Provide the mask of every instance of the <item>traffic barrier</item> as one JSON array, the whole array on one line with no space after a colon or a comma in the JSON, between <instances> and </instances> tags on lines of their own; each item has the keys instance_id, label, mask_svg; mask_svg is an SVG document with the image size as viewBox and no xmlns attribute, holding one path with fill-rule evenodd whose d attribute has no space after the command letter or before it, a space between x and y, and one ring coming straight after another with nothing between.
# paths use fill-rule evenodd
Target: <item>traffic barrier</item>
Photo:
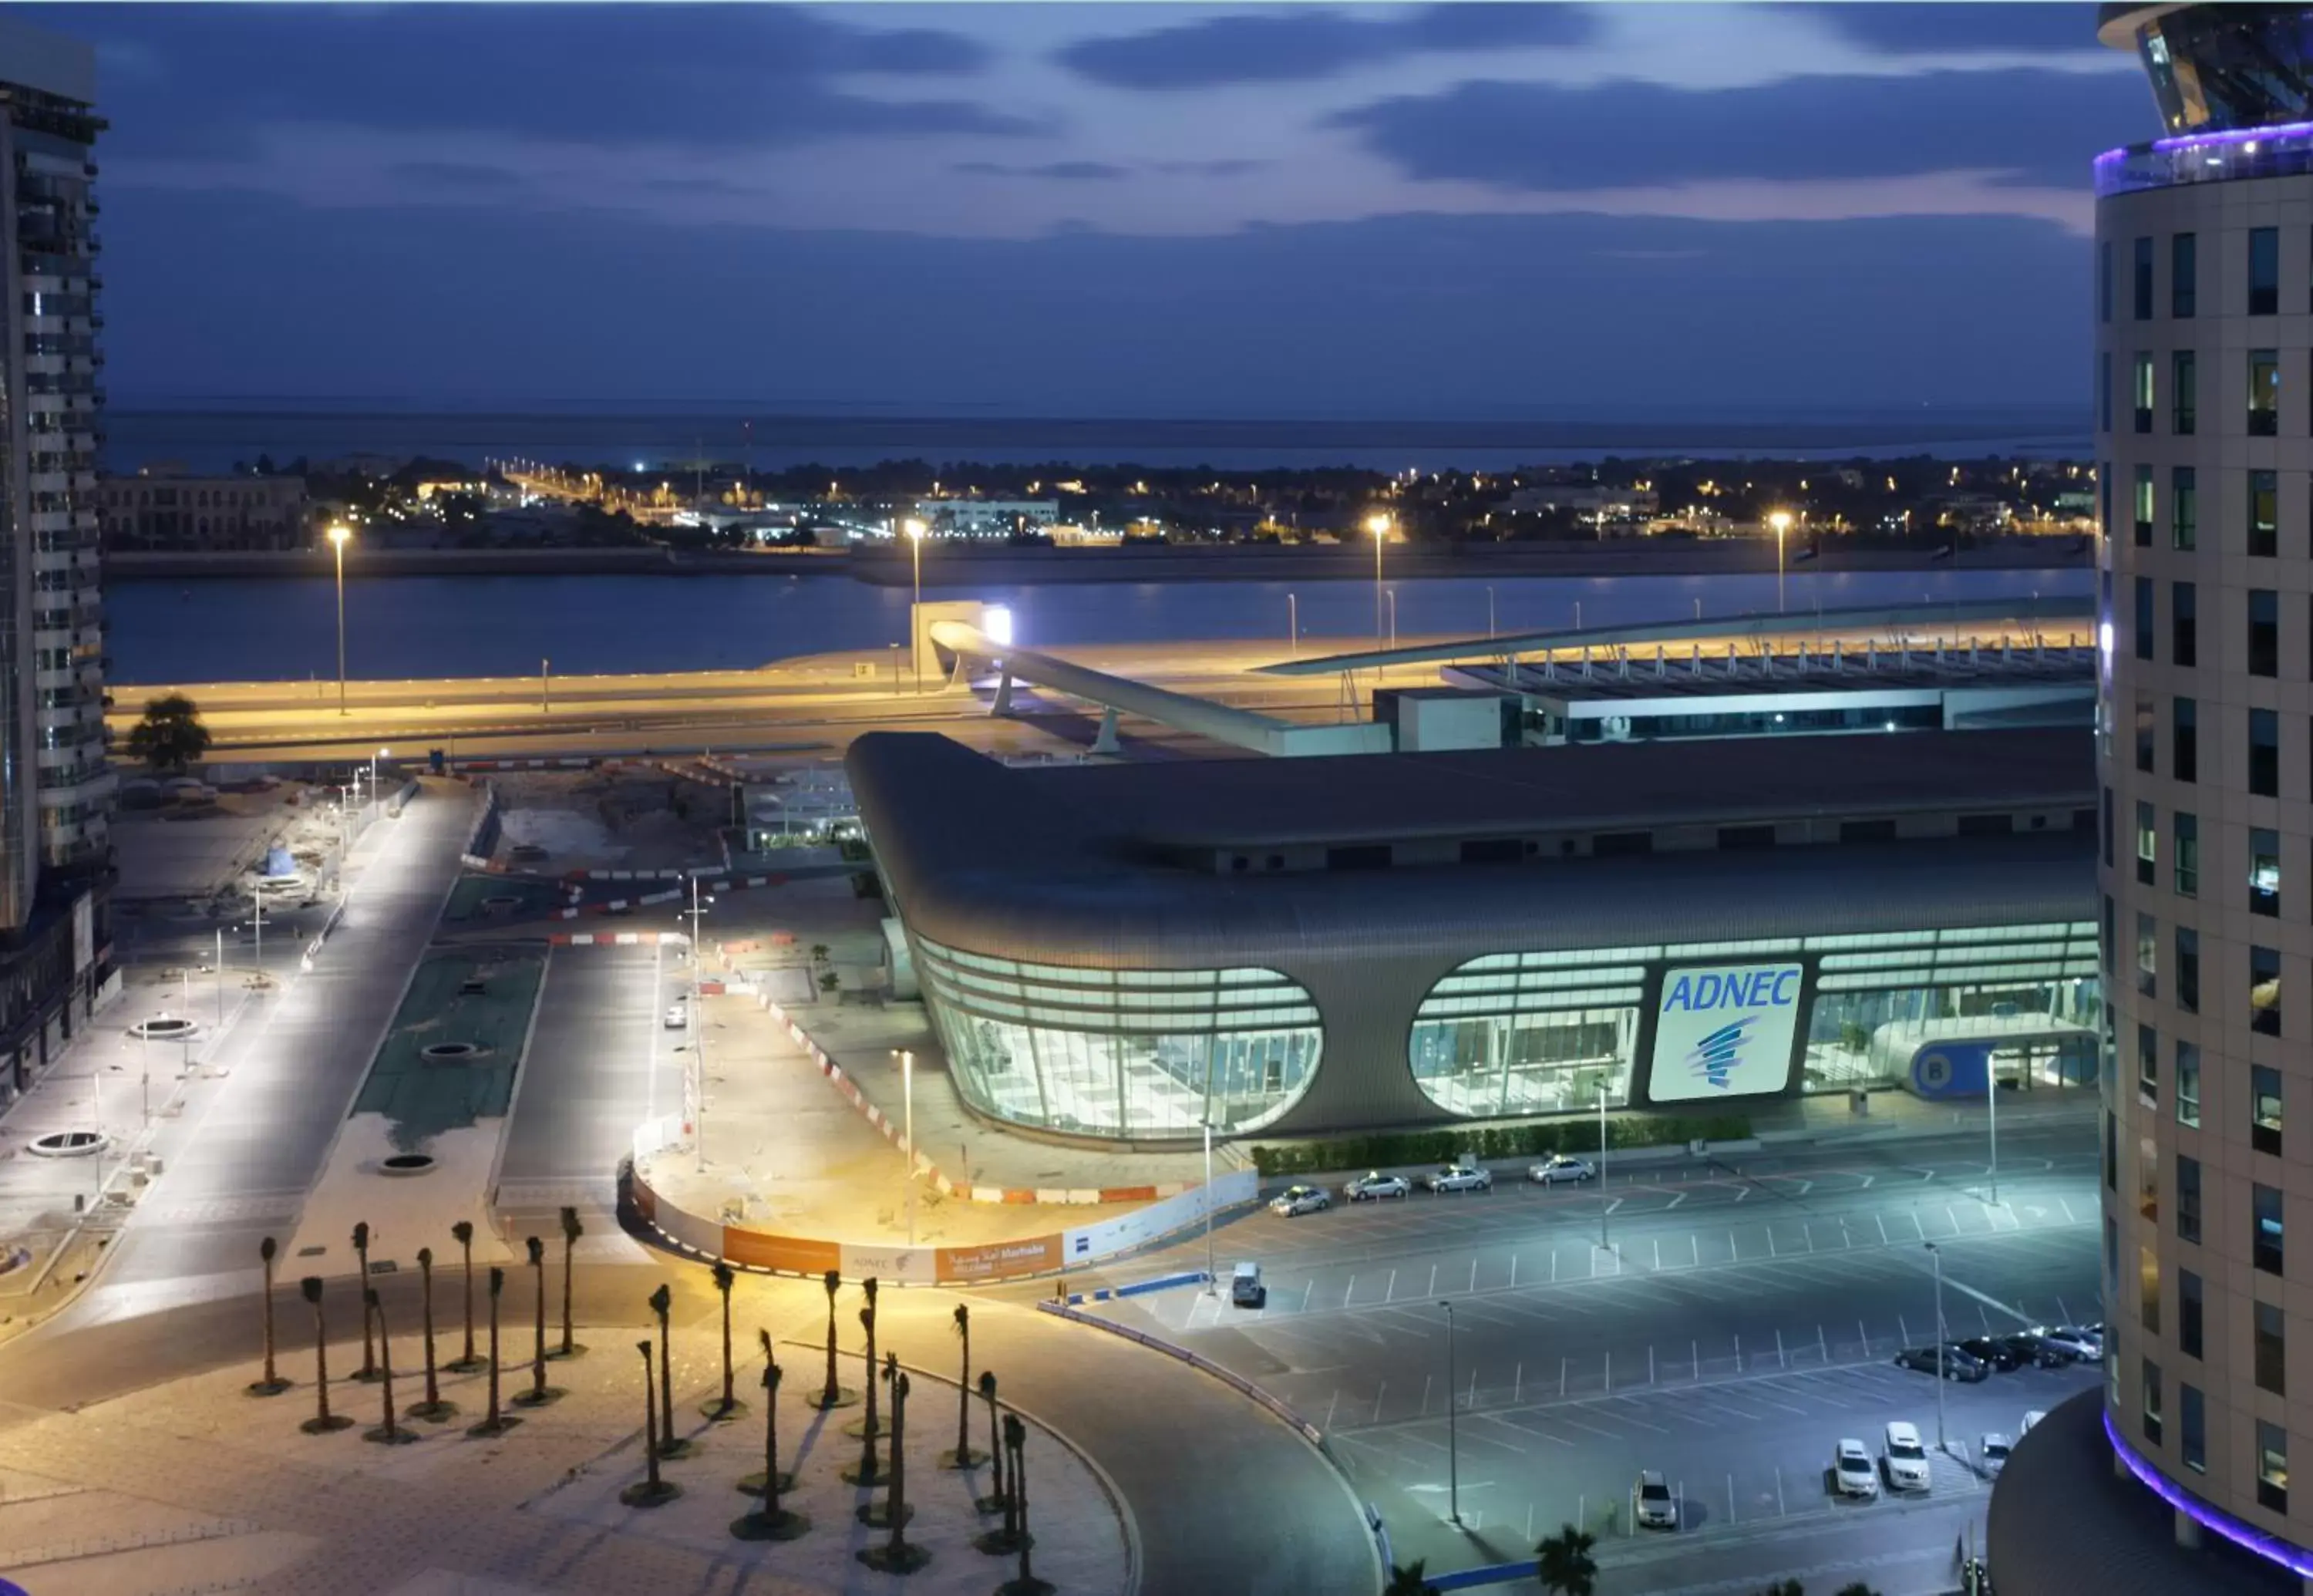
<instances>
[{"instance_id":1,"label":"traffic barrier","mask_svg":"<svg viewBox=\"0 0 2313 1596\"><path fill-rule=\"evenodd\" d=\"M553 933L547 939L550 946L683 946L689 943L688 934L675 931L602 932Z\"/></svg>"},{"instance_id":2,"label":"traffic barrier","mask_svg":"<svg viewBox=\"0 0 2313 1596\"><path fill-rule=\"evenodd\" d=\"M399 818L408 804L422 792L421 783L412 778L403 785L388 803L386 812L389 818Z\"/></svg>"},{"instance_id":3,"label":"traffic barrier","mask_svg":"<svg viewBox=\"0 0 2313 1596\"><path fill-rule=\"evenodd\" d=\"M1202 1270L1162 1276L1119 1287L1101 1287L1088 1293L1070 1293L1066 1300L1070 1306L1077 1306L1087 1301L1103 1301L1125 1299L1158 1291L1209 1283L1213 1277Z\"/></svg>"}]
</instances>

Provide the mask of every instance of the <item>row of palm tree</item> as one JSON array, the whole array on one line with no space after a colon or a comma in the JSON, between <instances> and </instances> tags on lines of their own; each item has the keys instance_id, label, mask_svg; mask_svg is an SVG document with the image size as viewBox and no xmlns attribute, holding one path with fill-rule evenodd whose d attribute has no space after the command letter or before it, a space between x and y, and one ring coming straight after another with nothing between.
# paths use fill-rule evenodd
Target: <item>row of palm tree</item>
<instances>
[{"instance_id":1,"label":"row of palm tree","mask_svg":"<svg viewBox=\"0 0 2313 1596\"><path fill-rule=\"evenodd\" d=\"M586 1350L574 1340L571 1256L585 1230L574 1207L565 1206L559 1215L564 1252L561 1334L558 1346L550 1347L547 1336L544 1242L535 1236L525 1239L525 1253L535 1281L535 1328L532 1386L513 1398L514 1405L533 1408L551 1403L564 1393L546 1381L547 1361L580 1355ZM484 1437L500 1434L520 1421L504 1413L500 1405L499 1307L506 1272L494 1265L488 1270L489 1352L486 1361L475 1353L473 1224L461 1220L451 1228L462 1253L464 1341L461 1356L442 1366L456 1373L488 1370L488 1415L469 1433ZM412 1438L397 1422L392 1406L391 1357L383 1304L370 1281L371 1228L365 1221L356 1224L351 1238L363 1286L363 1362L354 1380L384 1386L383 1422L369 1438L390 1443ZM432 1249L421 1247L417 1255L421 1278L426 1397L408 1415L444 1423L456 1415L456 1406L440 1396L435 1351ZM347 1427L351 1422L329 1408L325 1280L307 1275L300 1280L300 1293L314 1311L316 1414L303 1425L309 1433L322 1433ZM277 1242L267 1236L259 1247L263 1273L263 1376L245 1388L251 1397L278 1396L293 1386L277 1370L274 1296Z\"/></svg>"},{"instance_id":2,"label":"row of palm tree","mask_svg":"<svg viewBox=\"0 0 2313 1596\"><path fill-rule=\"evenodd\" d=\"M1594 1596L1597 1567L1593 1553L1596 1542L1594 1535L1569 1522L1558 1534L1543 1539L1535 1547L1536 1571L1543 1590L1556 1596ZM1417 1560L1407 1565L1391 1565L1383 1596L1425 1596L1438 1588L1425 1580L1426 1560ZM1798 1580L1787 1580L1768 1585L1758 1596L1805 1596ZM1877 1592L1860 1581L1844 1586L1835 1596L1878 1596Z\"/></svg>"}]
</instances>

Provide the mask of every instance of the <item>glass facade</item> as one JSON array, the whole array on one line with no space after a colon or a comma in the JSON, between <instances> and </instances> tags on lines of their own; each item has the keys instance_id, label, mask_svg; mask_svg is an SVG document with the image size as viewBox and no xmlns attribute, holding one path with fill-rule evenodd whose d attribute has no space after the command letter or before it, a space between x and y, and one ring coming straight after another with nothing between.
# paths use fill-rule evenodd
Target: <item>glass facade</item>
<instances>
[{"instance_id":1,"label":"glass facade","mask_svg":"<svg viewBox=\"0 0 2313 1596\"><path fill-rule=\"evenodd\" d=\"M1434 986L1417 1010L1409 1044L1415 1082L1431 1101L1455 1114L1476 1118L1595 1109L1602 1084L1611 1106L1627 1105L1649 963L1662 957L1662 948L1650 947L1486 956L1459 966Z\"/></svg>"},{"instance_id":2,"label":"glass facade","mask_svg":"<svg viewBox=\"0 0 2313 1596\"><path fill-rule=\"evenodd\" d=\"M2168 130L2172 133L2238 129L2307 120L2313 113L2313 90L2304 64L2313 57L2313 8L2288 5L2194 5L2153 18L2136 31L2139 51Z\"/></svg>"},{"instance_id":3,"label":"glass facade","mask_svg":"<svg viewBox=\"0 0 2313 1596\"><path fill-rule=\"evenodd\" d=\"M1109 970L1034 964L953 950L916 936L915 967L958 1089L973 1107L997 1119L1060 1132L1110 1137L1180 1138L1196 1135L1208 1118L1218 1133L1240 1133L1269 1124L1297 1100L1314 1078L1323 1044L1317 1012L1305 989L1269 969Z\"/></svg>"}]
</instances>

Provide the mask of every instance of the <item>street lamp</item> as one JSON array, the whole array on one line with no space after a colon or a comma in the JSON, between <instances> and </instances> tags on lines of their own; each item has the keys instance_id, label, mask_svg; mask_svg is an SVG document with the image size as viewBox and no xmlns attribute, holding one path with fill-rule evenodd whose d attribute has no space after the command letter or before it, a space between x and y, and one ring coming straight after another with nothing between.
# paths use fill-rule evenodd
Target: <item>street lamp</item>
<instances>
[{"instance_id":1,"label":"street lamp","mask_svg":"<svg viewBox=\"0 0 2313 1596\"><path fill-rule=\"evenodd\" d=\"M921 630L919 614L920 607L920 551L928 528L922 519L911 517L902 522L901 529L910 541L913 574L913 595L910 615L911 639L910 651L914 665L917 694L920 695L923 690L923 674L921 668Z\"/></svg>"},{"instance_id":2,"label":"street lamp","mask_svg":"<svg viewBox=\"0 0 2313 1596\"><path fill-rule=\"evenodd\" d=\"M1945 1336L1939 1247L1934 1242L1926 1242L1925 1247L1931 1256L1935 1283L1935 1318L1938 1431L1938 1450L1947 1451L1945 1403Z\"/></svg>"},{"instance_id":3,"label":"street lamp","mask_svg":"<svg viewBox=\"0 0 2313 1596\"><path fill-rule=\"evenodd\" d=\"M1458 1442L1455 1400L1454 1334L1453 1313L1451 1302L1441 1301L1439 1306L1445 1311L1447 1327L1446 1345L1447 1383L1449 1486L1449 1521L1457 1526L1461 1523L1458 1510Z\"/></svg>"},{"instance_id":4,"label":"street lamp","mask_svg":"<svg viewBox=\"0 0 2313 1596\"><path fill-rule=\"evenodd\" d=\"M700 997L699 975L703 946L700 938L700 920L704 906L711 906L714 901L711 894L702 900L699 886L699 877L695 872L690 876L692 930L689 952L691 974L690 1001L684 1016L690 1055L690 1067L695 1080L691 1104L696 1169L704 1172L704 1100L706 1080L703 1058L703 1032L699 1015Z\"/></svg>"},{"instance_id":5,"label":"street lamp","mask_svg":"<svg viewBox=\"0 0 2313 1596\"><path fill-rule=\"evenodd\" d=\"M344 586L343 581L343 550L351 534L348 527L340 523L331 525L327 530L326 535L333 549L335 561L338 648L338 669L340 716L347 715Z\"/></svg>"},{"instance_id":6,"label":"street lamp","mask_svg":"<svg viewBox=\"0 0 2313 1596\"><path fill-rule=\"evenodd\" d=\"M371 758L369 773L370 780L370 798L372 805L379 805L381 797L378 787L378 760L391 755L390 748L380 747Z\"/></svg>"},{"instance_id":7,"label":"street lamp","mask_svg":"<svg viewBox=\"0 0 2313 1596\"><path fill-rule=\"evenodd\" d=\"M1599 1152L1597 1176L1601 1205L1601 1230L1600 1247L1602 1250L1611 1250L1608 1242L1608 1217L1612 1204L1606 1195L1608 1133L1607 1123L1608 1088L1606 1080L1602 1077L1599 1083Z\"/></svg>"},{"instance_id":8,"label":"street lamp","mask_svg":"<svg viewBox=\"0 0 2313 1596\"><path fill-rule=\"evenodd\" d=\"M912 1248L916 1243L916 1216L914 1144L912 1128L912 1051L902 1050L901 1054L903 1082L903 1131L906 1145L906 1174L909 1245Z\"/></svg>"},{"instance_id":9,"label":"street lamp","mask_svg":"<svg viewBox=\"0 0 2313 1596\"><path fill-rule=\"evenodd\" d=\"M1375 613L1376 639L1377 646L1383 641L1383 549L1392 525L1391 517L1385 514L1376 513L1368 518L1366 528L1375 539Z\"/></svg>"},{"instance_id":10,"label":"street lamp","mask_svg":"<svg viewBox=\"0 0 2313 1596\"><path fill-rule=\"evenodd\" d=\"M1778 560L1778 613L1784 612L1785 538L1793 522L1793 516L1787 510L1778 509L1769 514L1766 520L1776 536Z\"/></svg>"},{"instance_id":11,"label":"street lamp","mask_svg":"<svg viewBox=\"0 0 2313 1596\"><path fill-rule=\"evenodd\" d=\"M1209 1118L1200 1122L1203 1133L1205 1228L1207 1246L1207 1293L1217 1296L1218 1289L1214 1254L1214 1207L1212 1184L1212 1124Z\"/></svg>"}]
</instances>

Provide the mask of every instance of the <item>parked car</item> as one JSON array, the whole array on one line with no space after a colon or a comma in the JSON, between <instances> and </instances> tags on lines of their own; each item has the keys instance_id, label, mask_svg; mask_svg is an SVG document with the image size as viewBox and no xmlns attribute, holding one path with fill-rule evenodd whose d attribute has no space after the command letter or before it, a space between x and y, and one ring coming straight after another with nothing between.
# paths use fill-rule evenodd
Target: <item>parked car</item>
<instances>
[{"instance_id":1,"label":"parked car","mask_svg":"<svg viewBox=\"0 0 2313 1596\"><path fill-rule=\"evenodd\" d=\"M1877 1469L1865 1443L1860 1439L1841 1439L1835 1445L1833 1476L1834 1487L1841 1496L1877 1498L1880 1489Z\"/></svg>"},{"instance_id":2,"label":"parked car","mask_svg":"<svg viewBox=\"0 0 2313 1596\"><path fill-rule=\"evenodd\" d=\"M1996 1338L2000 1345L2006 1346L2019 1363L2043 1368L2061 1367L2074 1361L2069 1354L2045 1342L2040 1335L2030 1331L2023 1331L2010 1334Z\"/></svg>"},{"instance_id":3,"label":"parked car","mask_svg":"<svg viewBox=\"0 0 2313 1596\"><path fill-rule=\"evenodd\" d=\"M666 1010L664 1018L664 1027L671 1030L680 1030L687 1028L689 1018L689 1007L687 1001L676 1001Z\"/></svg>"},{"instance_id":4,"label":"parked car","mask_svg":"<svg viewBox=\"0 0 2313 1596\"><path fill-rule=\"evenodd\" d=\"M2095 1362L2102 1360L2102 1335L2080 1327L2035 1327L2034 1333L2042 1343L2076 1362Z\"/></svg>"},{"instance_id":5,"label":"parked car","mask_svg":"<svg viewBox=\"0 0 2313 1596\"><path fill-rule=\"evenodd\" d=\"M1596 1169L1589 1162L1579 1158L1560 1153L1529 1168L1526 1177L1529 1181L1547 1186L1563 1182L1585 1182L1596 1177Z\"/></svg>"},{"instance_id":6,"label":"parked car","mask_svg":"<svg viewBox=\"0 0 2313 1596\"><path fill-rule=\"evenodd\" d=\"M1265 1308L1266 1290L1260 1265L1251 1262L1240 1262L1234 1267L1231 1287L1231 1301L1235 1306L1256 1309Z\"/></svg>"},{"instance_id":7,"label":"parked car","mask_svg":"<svg viewBox=\"0 0 2313 1596\"><path fill-rule=\"evenodd\" d=\"M1412 1188L1411 1182L1403 1176L1383 1174L1377 1171L1369 1172L1347 1183L1342 1189L1344 1197L1350 1202L1370 1201L1408 1197Z\"/></svg>"},{"instance_id":8,"label":"parked car","mask_svg":"<svg viewBox=\"0 0 2313 1596\"><path fill-rule=\"evenodd\" d=\"M2008 1437L1999 1433L1987 1433L1981 1438L1979 1453L1983 1472L1987 1477L1995 1477L2001 1472L2011 1451L2011 1443Z\"/></svg>"},{"instance_id":9,"label":"parked car","mask_svg":"<svg viewBox=\"0 0 2313 1596\"><path fill-rule=\"evenodd\" d=\"M1320 1187L1306 1185L1292 1186L1270 1202L1269 1206L1271 1212L1288 1217L1329 1209L1331 1203L1331 1196Z\"/></svg>"},{"instance_id":10,"label":"parked car","mask_svg":"<svg viewBox=\"0 0 2313 1596\"><path fill-rule=\"evenodd\" d=\"M1441 1193L1491 1189L1492 1177L1490 1170L1479 1167L1457 1164L1444 1167L1425 1177L1423 1184L1431 1193Z\"/></svg>"},{"instance_id":11,"label":"parked car","mask_svg":"<svg viewBox=\"0 0 2313 1596\"><path fill-rule=\"evenodd\" d=\"M2045 1410L2027 1410L2024 1415L2019 1429L2019 1439L2022 1434L2028 1433L2033 1427L2045 1417Z\"/></svg>"},{"instance_id":12,"label":"parked car","mask_svg":"<svg viewBox=\"0 0 2313 1596\"><path fill-rule=\"evenodd\" d=\"M1637 1477L1635 1519L1639 1527L1674 1529L1677 1528L1677 1508L1662 1473L1653 1470L1642 1470Z\"/></svg>"},{"instance_id":13,"label":"parked car","mask_svg":"<svg viewBox=\"0 0 2313 1596\"><path fill-rule=\"evenodd\" d=\"M2005 1338L1974 1337L1964 1340L1958 1344L1963 1350L1999 1372L2009 1372L2020 1366L2026 1359L2008 1345Z\"/></svg>"},{"instance_id":14,"label":"parked car","mask_svg":"<svg viewBox=\"0 0 2313 1596\"><path fill-rule=\"evenodd\" d=\"M1916 1428L1907 1422L1893 1421L1886 1424L1880 1459L1890 1488L1904 1490L1925 1490L1930 1487L1930 1468L1928 1456Z\"/></svg>"},{"instance_id":15,"label":"parked car","mask_svg":"<svg viewBox=\"0 0 2313 1596\"><path fill-rule=\"evenodd\" d=\"M1893 1360L1897 1366L1932 1374L1939 1373L1947 1380L1978 1381L1990 1377L1991 1365L1971 1354L1957 1344L1946 1344L1939 1349L1934 1346L1906 1349L1898 1353Z\"/></svg>"}]
</instances>

